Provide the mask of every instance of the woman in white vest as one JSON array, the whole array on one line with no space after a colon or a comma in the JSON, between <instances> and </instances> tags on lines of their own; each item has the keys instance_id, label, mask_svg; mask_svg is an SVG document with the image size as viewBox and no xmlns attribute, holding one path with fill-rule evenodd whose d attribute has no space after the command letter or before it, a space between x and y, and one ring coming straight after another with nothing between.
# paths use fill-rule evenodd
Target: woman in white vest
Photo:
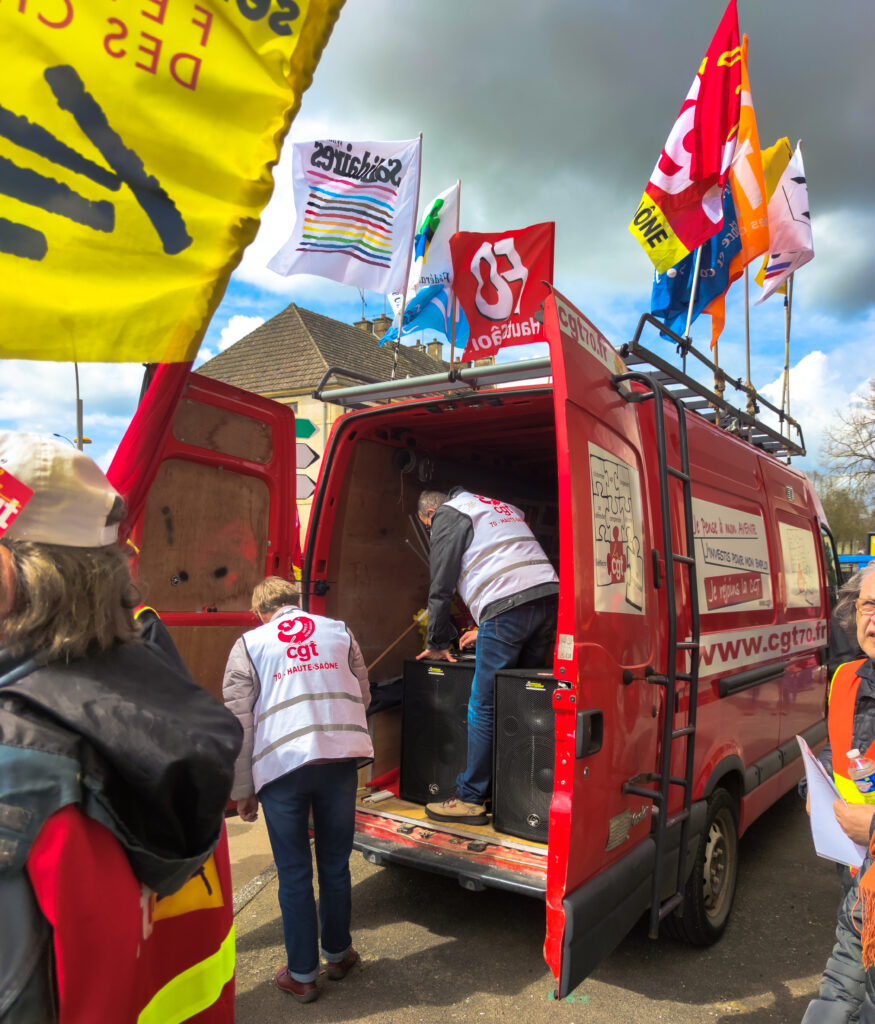
<instances>
[{"instance_id":1,"label":"woman in white vest","mask_svg":"<svg viewBox=\"0 0 875 1024\"><path fill-rule=\"evenodd\" d=\"M358 768L372 759L373 751L365 717L371 695L366 668L357 642L342 621L300 612L296 583L270 576L254 589L251 608L263 625L241 636L230 653L223 682L224 701L244 727L244 743L236 765L232 796L243 821L255 821L259 802L263 809L277 871L287 962L275 972L276 985L303 1003L318 998L319 941L330 980L342 979L359 959L350 937L351 895L349 860L352 849ZM312 811L320 892L318 918L312 883L312 858L307 824Z\"/></svg>"},{"instance_id":2,"label":"woman in white vest","mask_svg":"<svg viewBox=\"0 0 875 1024\"><path fill-rule=\"evenodd\" d=\"M468 708L467 764L456 780L456 795L447 800L426 805L426 814L431 819L469 825L487 825L486 802L492 783L495 673L508 667L541 667L548 662L555 633L559 584L552 564L524 520L523 512L511 504L456 488L448 494L428 490L419 495L418 516L431 533L427 647L418 658L456 661L448 649L456 634L448 613L454 592L458 592L478 626L475 671ZM459 645L465 648L472 638L466 634Z\"/></svg>"}]
</instances>

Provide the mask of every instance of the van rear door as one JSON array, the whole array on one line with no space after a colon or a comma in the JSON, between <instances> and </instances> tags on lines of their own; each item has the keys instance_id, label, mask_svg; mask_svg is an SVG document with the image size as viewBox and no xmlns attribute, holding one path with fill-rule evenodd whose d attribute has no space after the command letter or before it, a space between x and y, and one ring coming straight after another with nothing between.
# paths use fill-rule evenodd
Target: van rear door
<instances>
[{"instance_id":1,"label":"van rear door","mask_svg":"<svg viewBox=\"0 0 875 1024\"><path fill-rule=\"evenodd\" d=\"M662 535L658 505L648 493L648 471L636 408L624 398L610 378L626 368L604 336L556 291L545 302L544 322L551 350L557 441L560 529L560 604L555 673L569 688L556 690L556 783L551 810L545 958L559 980L559 996L567 994L616 946L650 904L655 845L650 835L652 803L644 797L624 794L624 783L646 784L645 774L656 771L658 739L663 700L661 688L641 681L647 665L660 666L661 644L656 624L663 620L665 606L653 584L654 538Z\"/></svg>"},{"instance_id":2,"label":"van rear door","mask_svg":"<svg viewBox=\"0 0 875 1024\"><path fill-rule=\"evenodd\" d=\"M295 496L295 424L293 412L284 405L197 374L190 375L176 413L157 476L151 486L143 515L134 525L132 539L140 550L135 574L143 600L160 614L196 681L219 699L225 663L234 641L255 623L249 607L253 586L267 574L293 578L294 566L300 564L299 526Z\"/></svg>"}]
</instances>

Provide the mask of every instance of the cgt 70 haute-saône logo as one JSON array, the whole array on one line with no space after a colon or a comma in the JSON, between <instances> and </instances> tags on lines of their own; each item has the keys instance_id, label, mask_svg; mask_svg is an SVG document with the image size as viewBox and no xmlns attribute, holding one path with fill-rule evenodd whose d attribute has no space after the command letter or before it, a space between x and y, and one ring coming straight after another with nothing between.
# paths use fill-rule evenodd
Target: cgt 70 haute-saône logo
<instances>
[{"instance_id":1,"label":"cgt 70 haute-sa\u00f4ne logo","mask_svg":"<svg viewBox=\"0 0 875 1024\"><path fill-rule=\"evenodd\" d=\"M277 628L277 634L280 642L289 645L286 652L288 658L306 662L317 656L318 652L315 641L306 642L315 630L315 623L311 618L302 615L292 619L285 619L279 622Z\"/></svg>"}]
</instances>

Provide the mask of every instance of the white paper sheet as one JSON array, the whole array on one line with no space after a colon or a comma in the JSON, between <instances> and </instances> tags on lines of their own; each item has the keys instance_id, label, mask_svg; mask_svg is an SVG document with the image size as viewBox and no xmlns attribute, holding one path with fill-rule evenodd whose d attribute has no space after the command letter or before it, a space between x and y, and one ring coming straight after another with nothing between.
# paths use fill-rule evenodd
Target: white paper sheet
<instances>
[{"instance_id":1,"label":"white paper sheet","mask_svg":"<svg viewBox=\"0 0 875 1024\"><path fill-rule=\"evenodd\" d=\"M815 757L804 739L797 736L805 767L810 803L810 824L816 853L823 858L856 867L861 865L868 849L850 839L837 822L833 808L834 800L842 798L825 768Z\"/></svg>"}]
</instances>

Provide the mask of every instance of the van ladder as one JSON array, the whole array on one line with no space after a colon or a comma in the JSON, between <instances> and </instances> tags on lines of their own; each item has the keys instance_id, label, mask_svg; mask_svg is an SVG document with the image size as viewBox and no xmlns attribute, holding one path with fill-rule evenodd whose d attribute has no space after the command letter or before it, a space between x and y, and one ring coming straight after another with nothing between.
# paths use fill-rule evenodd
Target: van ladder
<instances>
[{"instance_id":1,"label":"van ladder","mask_svg":"<svg viewBox=\"0 0 875 1024\"><path fill-rule=\"evenodd\" d=\"M697 581L694 556L694 539L690 471L685 412L682 402L650 374L633 371L613 376L613 382L635 381L649 390L644 392L619 389L627 400L636 402L653 401L657 451L668 633L666 670L663 675L649 669L645 681L664 687L664 714L660 771L639 776L623 785L623 792L652 800L658 811L654 828L655 856L649 930L650 938L657 938L661 920L682 905L686 878L686 863L692 795L698 686L699 641L700 634ZM676 886L672 895L663 901L661 897L661 881L667 831L680 824ZM690 606L690 640L679 642L674 571L676 563L687 569ZM686 552L673 550L669 476L681 482L683 501L683 534ZM677 413L680 469L668 464L664 406L666 398L674 403ZM679 682L689 684L687 723L675 728ZM680 777L670 775L674 742L685 743L684 775ZM683 789L683 808L672 817L668 817L669 797L673 785ZM682 651L688 654L689 671L677 672L677 657ZM637 782L657 782L657 789L646 788ZM633 678L630 672L623 682L630 683Z\"/></svg>"}]
</instances>

